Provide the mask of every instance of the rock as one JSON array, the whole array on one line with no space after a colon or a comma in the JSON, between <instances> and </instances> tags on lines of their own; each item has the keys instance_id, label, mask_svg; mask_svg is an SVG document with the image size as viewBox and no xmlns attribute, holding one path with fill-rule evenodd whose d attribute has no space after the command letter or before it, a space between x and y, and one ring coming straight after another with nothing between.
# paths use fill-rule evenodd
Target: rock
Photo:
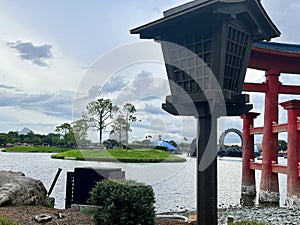
<instances>
[{"instance_id":1,"label":"rock","mask_svg":"<svg viewBox=\"0 0 300 225\"><path fill-rule=\"evenodd\" d=\"M57 219L58 218L60 219L65 218L64 214L60 213L58 213L57 215Z\"/></svg>"},{"instance_id":2,"label":"rock","mask_svg":"<svg viewBox=\"0 0 300 225\"><path fill-rule=\"evenodd\" d=\"M38 180L27 177L22 173L20 172L4 171L0 171L0 206L5 205L44 205L46 200L47 191L42 182Z\"/></svg>"},{"instance_id":3,"label":"rock","mask_svg":"<svg viewBox=\"0 0 300 225\"><path fill-rule=\"evenodd\" d=\"M0 197L0 205L1 205L9 201L9 196L8 198L7 194L1 194Z\"/></svg>"},{"instance_id":4,"label":"rock","mask_svg":"<svg viewBox=\"0 0 300 225\"><path fill-rule=\"evenodd\" d=\"M197 219L196 215L190 215L188 218L188 224L192 225L196 225Z\"/></svg>"},{"instance_id":5,"label":"rock","mask_svg":"<svg viewBox=\"0 0 300 225\"><path fill-rule=\"evenodd\" d=\"M34 218L37 222L41 223L46 222L52 220L52 217L49 215L45 214L41 214L34 217Z\"/></svg>"}]
</instances>

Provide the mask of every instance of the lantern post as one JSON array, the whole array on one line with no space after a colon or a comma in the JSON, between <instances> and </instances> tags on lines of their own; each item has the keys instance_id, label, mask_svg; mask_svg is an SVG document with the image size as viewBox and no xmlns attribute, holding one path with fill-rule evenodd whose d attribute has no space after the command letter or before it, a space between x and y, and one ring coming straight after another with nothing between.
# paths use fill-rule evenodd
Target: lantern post
<instances>
[{"instance_id":1,"label":"lantern post","mask_svg":"<svg viewBox=\"0 0 300 225\"><path fill-rule=\"evenodd\" d=\"M166 97L166 103L162 104L163 109L173 115L188 116L195 116L198 122L197 131L198 142L197 157L197 225L217 225L217 119L221 116L238 116L248 112L252 109L252 105L248 104L249 100L248 95L242 94L244 80L252 45L254 41L268 40L281 34L263 8L259 0L196 0L171 9L164 12L164 17L160 19L131 30L131 34L140 34L141 39L153 39L161 44L171 91L171 95Z\"/></svg>"}]
</instances>

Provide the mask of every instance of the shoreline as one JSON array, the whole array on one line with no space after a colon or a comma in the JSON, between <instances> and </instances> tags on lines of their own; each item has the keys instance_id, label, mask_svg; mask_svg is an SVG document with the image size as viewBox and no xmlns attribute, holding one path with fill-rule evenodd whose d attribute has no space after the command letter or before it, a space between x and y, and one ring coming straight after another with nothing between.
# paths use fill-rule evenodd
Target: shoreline
<instances>
[{"instance_id":1,"label":"shoreline","mask_svg":"<svg viewBox=\"0 0 300 225\"><path fill-rule=\"evenodd\" d=\"M218 208L218 225L227 225L227 220L229 216L235 219L233 221L246 220L255 220L268 223L270 225L295 225L299 224L300 218L300 211L298 208L272 207L265 208L255 207L231 207L227 208ZM82 213L79 208L61 209L54 208L49 208L41 206L8 206L4 207L0 207L0 215L6 216L22 224L37 224L32 221L33 216L38 215L42 213L49 214L53 216L53 221L46 224L53 225L58 221L63 222L63 221L67 224L73 224L75 217L81 221L76 223L77 225L86 224L95 224L91 216L86 214ZM176 212L172 212L158 213L161 215L170 215L174 214L181 215L188 217L192 215L195 215L195 211L186 211ZM180 220L174 220L172 224L187 224ZM59 213L62 213L65 217L62 219L58 219L56 215ZM162 218L160 223L157 224L161 225L165 225L165 223L162 223L164 219Z\"/></svg>"},{"instance_id":2,"label":"shoreline","mask_svg":"<svg viewBox=\"0 0 300 225\"><path fill-rule=\"evenodd\" d=\"M234 221L247 220L255 220L268 223L270 225L300 225L300 211L298 208L276 207L245 207L233 206L235 207L218 208L218 225L227 225L228 217L234 218ZM194 211L183 211L179 212L173 211L175 212L170 212L160 213L157 215L172 215L176 214L181 215L188 217L197 213Z\"/></svg>"}]
</instances>

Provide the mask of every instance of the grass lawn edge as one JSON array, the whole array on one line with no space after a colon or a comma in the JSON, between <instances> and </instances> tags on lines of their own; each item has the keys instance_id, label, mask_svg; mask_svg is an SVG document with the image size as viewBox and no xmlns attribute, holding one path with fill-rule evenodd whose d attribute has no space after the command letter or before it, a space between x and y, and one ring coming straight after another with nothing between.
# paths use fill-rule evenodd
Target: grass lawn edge
<instances>
[{"instance_id":1,"label":"grass lawn edge","mask_svg":"<svg viewBox=\"0 0 300 225\"><path fill-rule=\"evenodd\" d=\"M82 154L78 155L79 152L87 152L90 150L76 150L76 152L73 150L70 151L62 152L60 153L51 155L51 158L55 159L70 160L88 161L109 162L113 162L134 163L179 163L186 162L186 159L181 157L177 156L171 154L164 158L155 158L151 157L143 158L133 157L135 156L127 157L126 154L127 154L125 150L123 150L125 155L120 157L109 155L109 157L105 156L94 157L88 156L87 155L83 156ZM97 153L97 150L93 150L89 152ZM139 150L133 150L138 152L140 154ZM164 155L166 153L162 151L161 151Z\"/></svg>"}]
</instances>

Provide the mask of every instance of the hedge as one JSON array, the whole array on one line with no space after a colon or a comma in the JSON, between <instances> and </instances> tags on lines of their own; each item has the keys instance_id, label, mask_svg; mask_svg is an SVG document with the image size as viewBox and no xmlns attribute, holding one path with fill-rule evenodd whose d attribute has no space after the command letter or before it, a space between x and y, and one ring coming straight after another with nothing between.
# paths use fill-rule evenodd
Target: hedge
<instances>
[{"instance_id":1,"label":"hedge","mask_svg":"<svg viewBox=\"0 0 300 225\"><path fill-rule=\"evenodd\" d=\"M146 225L154 225L155 211L154 202L155 204L154 193L152 187L148 185L131 180L107 180L107 179L97 183L90 193L90 198L89 203L98 206L94 212L94 218L98 224L105 225L135 225L139 224Z\"/></svg>"}]
</instances>

